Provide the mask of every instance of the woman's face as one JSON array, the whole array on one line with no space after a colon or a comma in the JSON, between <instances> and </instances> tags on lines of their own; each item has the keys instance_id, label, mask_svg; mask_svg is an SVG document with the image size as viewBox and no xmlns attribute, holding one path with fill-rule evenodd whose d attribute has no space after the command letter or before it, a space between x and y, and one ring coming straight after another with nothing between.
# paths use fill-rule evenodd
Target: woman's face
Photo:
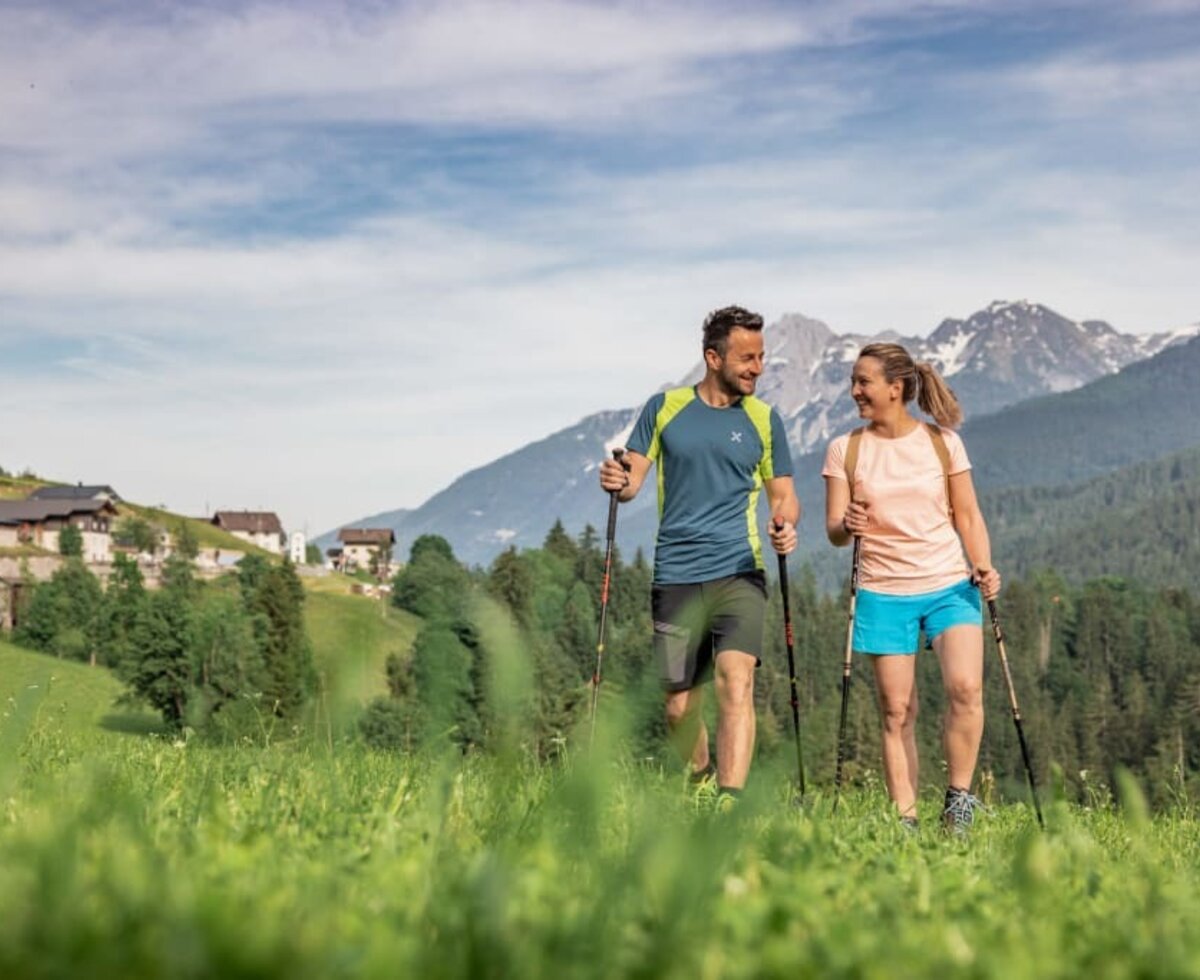
<instances>
[{"instance_id":1,"label":"woman's face","mask_svg":"<svg viewBox=\"0 0 1200 980\"><path fill-rule=\"evenodd\" d=\"M858 359L854 366L851 378L851 395L858 407L860 417L867 419L879 418L887 409L900 401L903 383L899 380L890 383L886 380L881 362L875 357L865 356Z\"/></svg>"}]
</instances>

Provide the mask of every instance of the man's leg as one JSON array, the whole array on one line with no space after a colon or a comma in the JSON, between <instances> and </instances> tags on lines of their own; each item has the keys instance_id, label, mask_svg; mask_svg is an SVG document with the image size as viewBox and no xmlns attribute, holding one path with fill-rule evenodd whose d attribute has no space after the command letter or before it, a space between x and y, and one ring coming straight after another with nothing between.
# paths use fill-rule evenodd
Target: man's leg
<instances>
[{"instance_id":1,"label":"man's leg","mask_svg":"<svg viewBox=\"0 0 1200 980\"><path fill-rule=\"evenodd\" d=\"M705 587L712 611L711 626L715 654L714 673L718 707L717 758L719 786L731 790L741 790L746 783L755 744L756 722L753 698L755 670L762 652L766 599L765 579L760 572L716 581Z\"/></svg>"},{"instance_id":2,"label":"man's leg","mask_svg":"<svg viewBox=\"0 0 1200 980\"><path fill-rule=\"evenodd\" d=\"M666 717L672 742L681 758L690 761L693 773L702 772L710 763L708 735L702 716L703 688L698 686L689 690L666 692Z\"/></svg>"},{"instance_id":3,"label":"man's leg","mask_svg":"<svg viewBox=\"0 0 1200 980\"><path fill-rule=\"evenodd\" d=\"M915 677L916 655L877 655L870 658L873 665L882 721L882 754L885 779L889 794L902 817L916 817L917 765L915 738L915 723L917 708Z\"/></svg>"},{"instance_id":4,"label":"man's leg","mask_svg":"<svg viewBox=\"0 0 1200 980\"><path fill-rule=\"evenodd\" d=\"M715 685L718 702L717 757L719 787L727 789L743 789L747 778L755 742L756 722L753 698L754 676L757 660L755 655L734 650L724 650L716 656Z\"/></svg>"},{"instance_id":5,"label":"man's leg","mask_svg":"<svg viewBox=\"0 0 1200 980\"><path fill-rule=\"evenodd\" d=\"M652 610L655 652L661 678L666 689L666 718L671 740L682 759L691 761L693 772L701 772L710 764L708 735L702 714L704 674L711 668L711 644L704 626L702 597L698 585L655 585L652 590Z\"/></svg>"}]
</instances>

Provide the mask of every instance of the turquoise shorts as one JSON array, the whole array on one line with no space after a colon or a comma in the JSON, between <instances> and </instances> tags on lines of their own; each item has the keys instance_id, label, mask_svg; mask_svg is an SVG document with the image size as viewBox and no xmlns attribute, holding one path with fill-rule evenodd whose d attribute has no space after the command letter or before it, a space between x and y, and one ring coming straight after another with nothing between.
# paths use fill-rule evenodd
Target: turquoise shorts
<instances>
[{"instance_id":1,"label":"turquoise shorts","mask_svg":"<svg viewBox=\"0 0 1200 980\"><path fill-rule=\"evenodd\" d=\"M917 653L920 632L924 631L929 647L935 638L948 628L961 625L983 626L980 590L967 578L958 583L933 592L911 595L893 595L861 590L857 594L852 646L856 652L874 655L911 655Z\"/></svg>"}]
</instances>

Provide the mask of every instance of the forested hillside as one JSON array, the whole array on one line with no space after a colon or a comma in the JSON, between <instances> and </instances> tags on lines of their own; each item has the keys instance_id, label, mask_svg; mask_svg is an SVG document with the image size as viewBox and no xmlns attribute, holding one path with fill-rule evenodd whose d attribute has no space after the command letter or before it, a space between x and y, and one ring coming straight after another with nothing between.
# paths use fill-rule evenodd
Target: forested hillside
<instances>
[{"instance_id":1,"label":"forested hillside","mask_svg":"<svg viewBox=\"0 0 1200 980\"><path fill-rule=\"evenodd\" d=\"M531 752L553 757L569 744L586 716L595 649L602 554L594 531L574 540L556 525L540 549L506 551L476 580L457 564L444 539L419 538L409 565L396 580L395 602L425 620L410 659L394 658L388 666L389 696L373 703L363 729L373 744L412 750L447 733L464 749L493 747L504 737L508 714L495 688L496 678L517 661L528 685L519 708ZM1061 768L1067 791L1083 799L1098 786L1109 786L1117 767L1126 766L1146 782L1156 803L1188 790L1200 772L1200 605L1188 591L1149 588L1109 577L1074 586L1054 574L1010 577L1000 606L1009 637L1009 653L1041 779L1049 779L1051 765ZM648 566L641 558L616 563L600 709L628 719L628 756L676 765L664 738L661 698L652 658ZM794 576L792 594L806 755L817 783L828 783L833 767L846 611L845 595L821 595L810 572ZM760 751L767 758L790 743L789 690L779 596L773 587L768 615L767 646L757 682ZM1023 793L1020 756L994 654L989 652L986 700L989 719L981 756L981 783L1009 796ZM865 784L878 777L878 720L870 671L860 662L856 668L850 714L849 778ZM939 757L939 722L943 697L934 657L921 658L919 738L928 759ZM496 602L511 615L511 628L497 628ZM942 778L934 766L925 773L930 786Z\"/></svg>"},{"instance_id":2,"label":"forested hillside","mask_svg":"<svg viewBox=\"0 0 1200 980\"><path fill-rule=\"evenodd\" d=\"M1151 584L1182 585L1195 581L1200 567L1200 537L1196 530L1200 394L1194 380L1200 370L1199 337L1072 392L1036 399L967 423L963 431L980 500L999 559L1014 572L1051 565L1073 581L1114 573ZM815 453L796 459L796 484L805 509L800 544L800 559L811 562L822 585L829 588L846 575L848 557L827 545L824 533L823 453ZM623 525L622 533L639 542L653 526L653 515L638 515Z\"/></svg>"},{"instance_id":3,"label":"forested hillside","mask_svg":"<svg viewBox=\"0 0 1200 980\"><path fill-rule=\"evenodd\" d=\"M982 502L994 539L997 564L1018 576L1039 568L1054 568L1075 582L1106 575L1119 575L1149 586L1190 586L1200 580L1200 449L1192 449L1155 462L1121 470L1087 482L1063 487L1002 490L986 494Z\"/></svg>"},{"instance_id":4,"label":"forested hillside","mask_svg":"<svg viewBox=\"0 0 1200 980\"><path fill-rule=\"evenodd\" d=\"M998 413L968 422L963 431L972 458L976 483L981 489L1069 483L1176 452L1200 442L1197 420L1200 415L1200 338L1196 338L1076 390L1024 402Z\"/></svg>"}]
</instances>

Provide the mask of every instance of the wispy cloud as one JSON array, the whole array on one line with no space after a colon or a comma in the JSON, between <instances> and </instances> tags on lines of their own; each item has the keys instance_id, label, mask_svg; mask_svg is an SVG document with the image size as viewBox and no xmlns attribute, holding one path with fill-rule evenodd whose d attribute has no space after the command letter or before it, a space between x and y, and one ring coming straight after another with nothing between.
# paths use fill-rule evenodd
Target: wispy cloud
<instances>
[{"instance_id":1,"label":"wispy cloud","mask_svg":"<svg viewBox=\"0 0 1200 980\"><path fill-rule=\"evenodd\" d=\"M1133 330L1172 327L1200 316L1193 271L1200 256L1200 136L1193 125L1200 21L1193 4L1161 3L1130 14L1124 4L999 2L542 3L269 4L77 7L10 3L0 14L0 350L0 412L22 421L0 437L0 462L71 478L126 482L125 491L182 507L270 505L313 529L421 499L463 471L597 409L632 404L691 364L704 310L736 299L774 314L798 309L843 329L921 331L999 296L1026 296ZM84 446L72 436L83 417L106 433Z\"/></svg>"}]
</instances>

